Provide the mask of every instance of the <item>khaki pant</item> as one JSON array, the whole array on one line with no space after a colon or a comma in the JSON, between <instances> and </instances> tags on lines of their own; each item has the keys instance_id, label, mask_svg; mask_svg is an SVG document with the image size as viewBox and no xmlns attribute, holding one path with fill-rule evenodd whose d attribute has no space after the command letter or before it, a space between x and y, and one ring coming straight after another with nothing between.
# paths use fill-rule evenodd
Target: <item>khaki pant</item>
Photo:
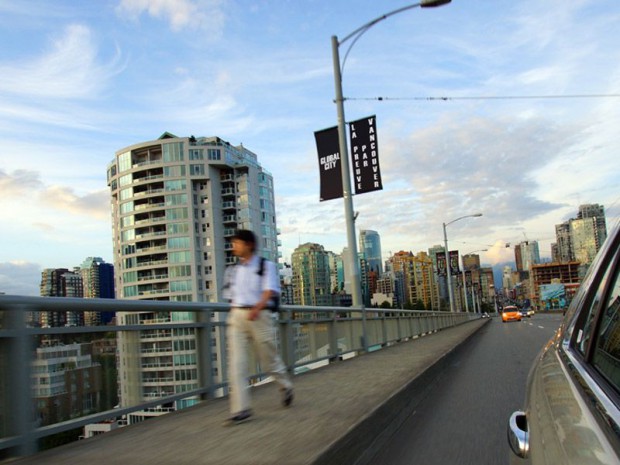
<instances>
[{"instance_id":1,"label":"khaki pant","mask_svg":"<svg viewBox=\"0 0 620 465\"><path fill-rule=\"evenodd\" d=\"M232 308L227 318L227 334L230 387L230 410L233 415L250 408L250 401L248 379L248 357L249 343L251 341L263 372L272 374L282 390L292 388L292 383L289 377L284 364L276 349L273 322L270 310L261 311L258 318L253 321L248 320L249 310L236 308Z\"/></svg>"}]
</instances>

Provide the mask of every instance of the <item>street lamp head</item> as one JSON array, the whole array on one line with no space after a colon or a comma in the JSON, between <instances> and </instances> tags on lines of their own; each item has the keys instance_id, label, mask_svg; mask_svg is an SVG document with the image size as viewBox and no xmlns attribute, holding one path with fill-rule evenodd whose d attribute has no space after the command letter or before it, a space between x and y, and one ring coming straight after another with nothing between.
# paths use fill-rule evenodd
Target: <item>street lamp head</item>
<instances>
[{"instance_id":1,"label":"street lamp head","mask_svg":"<svg viewBox=\"0 0 620 465\"><path fill-rule=\"evenodd\" d=\"M484 215L481 213L477 213L472 215L474 217L480 217Z\"/></svg>"},{"instance_id":2,"label":"street lamp head","mask_svg":"<svg viewBox=\"0 0 620 465\"><path fill-rule=\"evenodd\" d=\"M420 3L420 7L422 8L437 7L445 5L451 2L451 0L422 0Z\"/></svg>"}]
</instances>

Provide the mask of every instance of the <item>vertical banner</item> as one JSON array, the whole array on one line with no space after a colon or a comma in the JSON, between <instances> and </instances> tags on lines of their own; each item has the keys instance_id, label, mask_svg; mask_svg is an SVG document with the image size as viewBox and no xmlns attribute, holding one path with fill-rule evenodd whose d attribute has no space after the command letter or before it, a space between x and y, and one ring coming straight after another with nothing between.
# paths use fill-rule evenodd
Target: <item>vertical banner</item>
<instances>
[{"instance_id":1,"label":"vertical banner","mask_svg":"<svg viewBox=\"0 0 620 465\"><path fill-rule=\"evenodd\" d=\"M315 138L318 154L318 158L320 170L320 201L324 201L343 197L342 174L340 161L338 127L333 127L327 129L315 132Z\"/></svg>"},{"instance_id":2,"label":"vertical banner","mask_svg":"<svg viewBox=\"0 0 620 465\"><path fill-rule=\"evenodd\" d=\"M458 251L450 251L449 254L451 275L457 275L460 273L459 266L459 258Z\"/></svg>"},{"instance_id":3,"label":"vertical banner","mask_svg":"<svg viewBox=\"0 0 620 465\"><path fill-rule=\"evenodd\" d=\"M349 122L351 155L355 193L359 194L382 189L382 184L380 170L379 166L376 125L376 116L373 115L350 123Z\"/></svg>"},{"instance_id":4,"label":"vertical banner","mask_svg":"<svg viewBox=\"0 0 620 465\"><path fill-rule=\"evenodd\" d=\"M446 263L445 252L437 252L436 255L437 268L437 272L438 276L446 276Z\"/></svg>"}]
</instances>

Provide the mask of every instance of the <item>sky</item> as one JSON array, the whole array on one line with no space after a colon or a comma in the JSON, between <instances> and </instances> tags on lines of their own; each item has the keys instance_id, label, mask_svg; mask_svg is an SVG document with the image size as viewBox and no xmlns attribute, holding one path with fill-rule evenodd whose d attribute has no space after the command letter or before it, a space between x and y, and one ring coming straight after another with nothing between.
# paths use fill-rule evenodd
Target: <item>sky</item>
<instances>
[{"instance_id":1,"label":"sky","mask_svg":"<svg viewBox=\"0 0 620 465\"><path fill-rule=\"evenodd\" d=\"M338 254L347 244L343 199L319 202L319 170L314 132L337 125L331 36L344 37L374 19L410 3L394 0L105 0L82 2L71 0L0 0L0 293L37 296L42 268L73 268L92 255L113 263L109 192L105 173L116 151L133 144L156 139L166 131L181 137L218 136L234 145L243 144L274 177L277 219L285 262L298 245L313 241ZM483 264L492 265L514 259L513 245L525 240L538 240L542 258L550 257L550 244L555 241L555 226L576 216L580 204L599 203L606 207L608 228L620 218L620 27L620 6L616 0L457 0L438 8L413 8L378 22L357 39L340 44L345 113L348 122L376 114L379 157L383 190L353 196L357 230L370 229L380 233L384 258L401 250L415 253L443 243L443 224L479 212L482 217L461 219L446 226L450 246L463 254L478 251Z\"/></svg>"}]
</instances>

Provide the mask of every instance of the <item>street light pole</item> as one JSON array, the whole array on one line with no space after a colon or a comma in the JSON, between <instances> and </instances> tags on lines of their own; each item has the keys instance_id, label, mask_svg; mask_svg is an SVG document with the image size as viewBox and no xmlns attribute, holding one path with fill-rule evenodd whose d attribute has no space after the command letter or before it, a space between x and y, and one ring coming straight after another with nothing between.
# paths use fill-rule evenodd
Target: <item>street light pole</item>
<instances>
[{"instance_id":1,"label":"street light pole","mask_svg":"<svg viewBox=\"0 0 620 465\"><path fill-rule=\"evenodd\" d=\"M481 217L483 213L475 213L477 214L466 215L458 218L447 223L443 223L444 245L445 249L446 265L447 281L449 302L450 306L450 311L453 312L455 311L454 306L454 297L452 288L451 275L450 261L447 236L446 227L451 224L462 219L472 217Z\"/></svg>"},{"instance_id":2,"label":"street light pole","mask_svg":"<svg viewBox=\"0 0 620 465\"><path fill-rule=\"evenodd\" d=\"M350 280L352 288L352 306L362 306L361 283L359 268L359 261L355 236L355 231L354 216L347 143L346 136L344 102L342 87L342 79L340 66L339 47L337 36L331 36L334 73L335 89L335 101L337 109L339 144L343 195L348 248L350 256Z\"/></svg>"},{"instance_id":3,"label":"street light pole","mask_svg":"<svg viewBox=\"0 0 620 465\"><path fill-rule=\"evenodd\" d=\"M362 306L361 282L359 268L359 261L356 242L353 205L346 135L343 91L342 86L342 71L344 67L344 61L341 69L339 50L340 45L353 38L353 40L344 57L345 62L351 49L361 35L377 23L391 16L416 7L436 7L448 4L452 0L423 0L419 2L403 7L385 14L365 24L346 36L340 42L335 34L331 38L335 90L335 102L337 109L339 145L343 194L348 249L350 253L350 267L352 290L352 306Z\"/></svg>"},{"instance_id":4,"label":"street light pole","mask_svg":"<svg viewBox=\"0 0 620 465\"><path fill-rule=\"evenodd\" d=\"M468 298L467 292L466 273L464 260L464 256L461 256L462 266L462 274L463 288L463 292L465 303L465 309L466 313L469 313Z\"/></svg>"}]
</instances>

